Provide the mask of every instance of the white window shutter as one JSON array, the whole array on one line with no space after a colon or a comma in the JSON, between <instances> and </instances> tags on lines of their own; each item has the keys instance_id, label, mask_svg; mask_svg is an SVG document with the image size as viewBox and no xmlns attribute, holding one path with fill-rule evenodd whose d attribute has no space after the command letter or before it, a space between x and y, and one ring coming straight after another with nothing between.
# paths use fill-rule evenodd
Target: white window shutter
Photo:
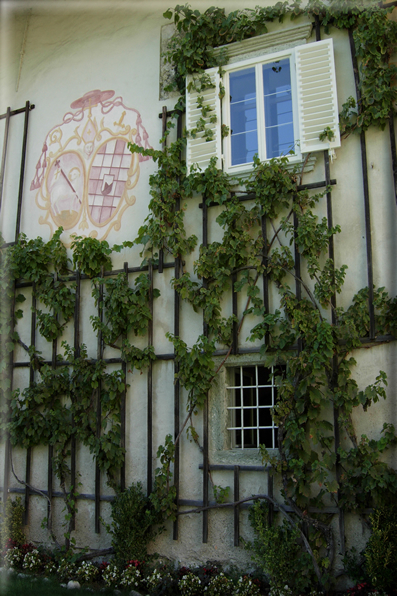
<instances>
[{"instance_id":1,"label":"white window shutter","mask_svg":"<svg viewBox=\"0 0 397 596\"><path fill-rule=\"evenodd\" d=\"M198 92L196 90L186 91L186 126L188 134L187 145L187 161L188 170L189 172L193 164L197 164L203 171L208 166L211 158L216 156L217 160L216 166L221 170L221 101L219 97L220 87L220 76L217 68L207 69L206 74L210 77L213 87L207 88L202 91ZM203 131L192 133L198 126L198 122L202 117L205 122L205 129L212 132L211 140L205 139L208 135ZM204 117L201 109L197 104L198 97L203 97L203 106L212 108ZM187 85L194 80L193 76L187 77ZM216 122L210 122L212 116L216 116Z\"/></svg>"},{"instance_id":2,"label":"white window shutter","mask_svg":"<svg viewBox=\"0 0 397 596\"><path fill-rule=\"evenodd\" d=\"M338 111L333 48L332 38L322 41L296 47L296 62L300 143L300 150L304 153L338 147L341 145L338 118ZM320 141L319 136L328 126L334 132L333 141Z\"/></svg>"}]
</instances>

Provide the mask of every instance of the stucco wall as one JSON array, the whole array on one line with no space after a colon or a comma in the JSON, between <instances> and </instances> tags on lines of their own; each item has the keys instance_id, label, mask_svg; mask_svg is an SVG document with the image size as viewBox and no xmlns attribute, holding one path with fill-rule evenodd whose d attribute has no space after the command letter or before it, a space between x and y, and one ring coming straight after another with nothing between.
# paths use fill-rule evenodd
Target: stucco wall
<instances>
[{"instance_id":1,"label":"stucco wall","mask_svg":"<svg viewBox=\"0 0 397 596\"><path fill-rule=\"evenodd\" d=\"M87 102L81 120L69 121L67 114L76 114L79 108L70 108L72 104L93 90L114 91L108 98L101 96L106 107L103 112L92 104L92 112L99 128L103 117L107 126L119 130L124 139L128 137L125 126L136 129L138 114L149 145L158 149L162 123L158 116L163 106L173 109L174 98L160 99L160 32L165 22L161 15L169 6L168 1L59 1L48 2L1 2L0 113L22 107L28 99L35 107L30 114L21 229L30 238L40 236L48 240L57 223L42 198L51 183L45 178L31 191L45 140L48 144L48 155L59 148L58 140L51 145L51 131L62 130L62 142L73 137L78 128L80 145L77 137L67 146L87 165L102 142L97 141L91 154L82 148L91 141L82 137L82 124L87 123ZM335 241L336 265L348 264L345 287L337 304L347 307L355 292L367 284L362 176L359 138L352 136L344 141L331 168L331 177L338 181L333 191L334 224L341 224L342 231ZM397 293L395 266L397 230L395 201L391 172L390 142L387 132L371 131L367 135L375 285L386 287L392 296ZM208 544L201 543L201 517L193 514L181 517L179 539L173 542L171 524L153 546L153 551L185 563L212 560L241 564L248 560L247 552L233 546L233 512L211 512ZM134 239L148 212L149 193L148 176L155 171L155 163L150 159L139 163L118 229L110 223L100 227L90 220L82 227L83 215L63 234L64 241L69 245L71 233L93 233L112 244ZM396 421L396 345L382 345L374 349L357 351L356 377L361 388L372 381L381 368L389 375L388 402L377 404L365 417L357 411L358 430L377 438L384 421ZM128 374L129 389L127 399L127 484L139 480L146 484L146 372ZM0 226L6 241L13 241L23 121L23 114L11 118L10 139L7 157L7 166ZM159 361L154 364L154 450L173 429L173 366L171 361ZM170 286L171 269L155 277L155 285L162 292L154 307L154 345L157 353L170 353L172 349L164 333L173 330L173 292ZM196 445L184 440L181 444L181 498L199 500L202 496L202 456ZM355 91L347 35L333 30L339 106ZM93 503L80 500L76 523L77 546L104 547L109 545L109 537L103 529L100 534L94 534ZM221 374L210 397L210 453L214 460L222 461L214 440L225 430L220 427L219 408L223 407L219 397L223 387ZM89 281L83 284L81 341L87 344L89 355L95 357L97 348L89 320L94 308ZM77 464L82 493L94 494L95 466L88 451L78 447ZM28 538L37 541L47 541L47 533L39 527L46 512L45 500L31 496ZM181 337L191 346L202 330L202 317L184 304L181 311ZM46 484L46 448L34 448L31 484L43 489ZM267 490L267 478L264 472L242 479L241 497ZM187 232L196 234L201 243L201 228L198 205L200 197L191 200L186 215ZM114 268L122 267L124 260L135 266L141 261L137 247L112 256ZM23 308L26 315L18 327L21 338L29 344L29 290ZM324 180L322 155L318 155L314 169L305 176L304 182ZM257 453L234 457L230 451L226 456L227 461L262 463ZM17 475L24 477L25 453L15 450L14 459ZM255 6L255 2L218 1L217 5L232 9ZM28 371L17 369L14 378L14 387L28 383ZM233 485L231 472L218 472L214 482ZM62 501L55 498L56 530L60 532ZM38 338L38 347L45 357L51 358L51 346ZM219 238L220 228L212 220L209 241ZM241 346L255 346L245 341L250 325L248 320L241 333ZM362 541L361 530L352 523L352 535L357 542ZM242 535L248 537L250 532L243 512ZM203 11L211 2L197 1L191 4ZM109 516L109 503L103 502L101 513L105 519ZM4 448L0 454L0 478L3 478ZM185 264L188 269L198 255L198 248ZM112 495L103 478L102 494ZM72 325L66 329L66 339L72 341ZM271 294L271 308L278 305L278 297ZM24 359L21 350L16 350L15 360ZM200 413L196 420L197 429L201 428L202 418ZM183 394L181 408L183 416L186 398ZM10 487L18 487L16 481L10 477ZM3 136L3 119L0 123L0 140ZM257 356L243 360L257 362ZM323 204L318 213L326 215ZM274 23L273 30L283 26Z\"/></svg>"}]
</instances>

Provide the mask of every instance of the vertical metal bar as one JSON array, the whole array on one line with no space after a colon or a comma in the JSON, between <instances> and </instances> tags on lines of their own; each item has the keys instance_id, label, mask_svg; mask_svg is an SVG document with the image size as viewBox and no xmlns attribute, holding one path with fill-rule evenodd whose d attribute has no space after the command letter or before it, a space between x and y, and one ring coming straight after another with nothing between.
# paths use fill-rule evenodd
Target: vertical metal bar
<instances>
[{"instance_id":1,"label":"vertical metal bar","mask_svg":"<svg viewBox=\"0 0 397 596\"><path fill-rule=\"evenodd\" d=\"M30 485L31 467L32 451L29 446L26 453L26 463L25 480L26 484L25 487L24 510L24 524L27 525L29 518L29 504L30 490L28 485ZM35 348L36 340L35 342L36 319L36 305L35 288L35 284L33 284L32 291L32 303L31 326L31 333L30 344ZM31 387L34 382L34 369L32 364L30 364L29 371L29 386Z\"/></svg>"},{"instance_id":2,"label":"vertical metal bar","mask_svg":"<svg viewBox=\"0 0 397 596\"><path fill-rule=\"evenodd\" d=\"M95 470L95 533L100 533L100 504L101 482L101 469L96 461ZM99 441L101 436L102 420L101 395L102 386L99 379L97 393L97 419L96 432L97 438ZM103 323L103 305L104 289L102 281L99 285L98 314L100 322ZM102 331L99 329L97 340L97 358L99 362L103 359L103 342ZM102 280L104 276L104 268L102 265L100 273Z\"/></svg>"},{"instance_id":3,"label":"vertical metal bar","mask_svg":"<svg viewBox=\"0 0 397 596\"><path fill-rule=\"evenodd\" d=\"M208 481L209 477L209 455L208 432L208 421L209 415L208 394L207 396L203 410L203 506L207 507L209 503ZM203 247L208 247L208 209L205 195L202 198L202 243ZM203 511L202 530L202 543L208 543L208 510ZM203 318L203 334L207 337L209 332L208 325ZM203 279L203 286L207 288L207 280Z\"/></svg>"},{"instance_id":4,"label":"vertical metal bar","mask_svg":"<svg viewBox=\"0 0 397 596\"><path fill-rule=\"evenodd\" d=\"M6 157L9 131L10 115L11 110L9 106L7 109L5 127L4 136L3 149L1 165L0 174L0 210L1 208L3 189L5 169Z\"/></svg>"},{"instance_id":5,"label":"vertical metal bar","mask_svg":"<svg viewBox=\"0 0 397 596\"><path fill-rule=\"evenodd\" d=\"M74 354L75 358L79 358L80 354L80 317L81 281L80 272L76 270L76 293L75 300L74 323ZM75 491L76 485L76 441L73 433L71 440L71 486ZM71 522L71 530L75 530L75 515L74 512ZM74 420L72 420L72 430L74 430Z\"/></svg>"},{"instance_id":6,"label":"vertical metal bar","mask_svg":"<svg viewBox=\"0 0 397 596\"><path fill-rule=\"evenodd\" d=\"M319 19L318 15L315 15L314 17L315 21L315 25L316 41L320 41L321 39L321 33Z\"/></svg>"},{"instance_id":7,"label":"vertical metal bar","mask_svg":"<svg viewBox=\"0 0 397 596\"><path fill-rule=\"evenodd\" d=\"M2 498L3 502L3 515L5 514L5 510L8 493L8 486L10 466L11 448L9 432L8 431L5 440L5 449L4 464L3 487L3 494Z\"/></svg>"},{"instance_id":8,"label":"vertical metal bar","mask_svg":"<svg viewBox=\"0 0 397 596\"><path fill-rule=\"evenodd\" d=\"M205 196L203 196L202 201L202 243L203 247L207 247L208 243L208 209ZM203 315L203 334L207 337L209 332L208 325ZM203 287L206 288L208 287L207 280L203 278Z\"/></svg>"},{"instance_id":9,"label":"vertical metal bar","mask_svg":"<svg viewBox=\"0 0 397 596\"><path fill-rule=\"evenodd\" d=\"M296 231L298 227L298 219L295 211L293 216L294 234L295 239L294 246L295 273L296 278L295 281L295 292L297 300L301 300L301 267L300 254L297 246L296 239ZM298 352L301 352L302 348L302 340L300 336L298 339Z\"/></svg>"},{"instance_id":10,"label":"vertical metal bar","mask_svg":"<svg viewBox=\"0 0 397 596\"><path fill-rule=\"evenodd\" d=\"M369 196L368 175L366 145L365 132L361 131L360 137L363 183L365 223L366 243L367 269L367 273L369 296L368 294L370 323L369 335L370 339L375 339L375 322L374 303L373 280L372 240L371 233L370 202ZM357 102L359 106L361 102L361 94L359 77L359 73L355 48L353 33L349 28L349 38L356 90Z\"/></svg>"},{"instance_id":11,"label":"vertical metal bar","mask_svg":"<svg viewBox=\"0 0 397 596\"><path fill-rule=\"evenodd\" d=\"M342 471L341 469L339 452L340 442L339 409L334 407L333 411L334 421L334 448L336 455L336 476L339 486L340 484ZM342 554L345 554L344 511L338 504L339 512L339 522L340 546ZM327 214L328 230L333 226L332 203L331 193L327 191ZM330 168L328 151L324 151L324 157L325 179L328 187L330 183ZM332 360L332 385L336 385L338 372L338 357L335 355ZM331 297L331 317L332 325L336 326L336 316L335 312L336 306L336 295L334 291ZM330 235L329 242L329 249L328 251L329 257L334 264L334 238ZM340 496L340 492L338 488L337 500L339 504Z\"/></svg>"},{"instance_id":12,"label":"vertical metal bar","mask_svg":"<svg viewBox=\"0 0 397 596\"><path fill-rule=\"evenodd\" d=\"M8 492L8 487L10 470L11 456L11 447L9 431L7 430L5 442L4 472L3 481L3 507L5 508ZM11 350L9 354L8 368L9 382L9 387L6 393L7 421L9 420L10 412L9 404L12 391L13 379L13 350ZM12 284L12 297L10 307L10 315L11 327L10 332L13 333L14 329L15 296L15 280Z\"/></svg>"},{"instance_id":13,"label":"vertical metal bar","mask_svg":"<svg viewBox=\"0 0 397 596\"><path fill-rule=\"evenodd\" d=\"M267 229L267 220L265 216L261 216L261 226L263 242L263 265L267 268L268 252ZM270 312L269 311L269 286L267 273L263 273L263 295L264 305L266 313Z\"/></svg>"},{"instance_id":14,"label":"vertical metal bar","mask_svg":"<svg viewBox=\"0 0 397 596\"><path fill-rule=\"evenodd\" d=\"M121 491L125 491L126 481L126 415L126 404L127 382L127 366L126 362L122 362L122 370L125 380L123 393L121 397L120 412L120 424L121 442L121 446L124 450L124 459L121 467L120 476L120 487ZM124 262L124 272L128 285L128 262Z\"/></svg>"},{"instance_id":15,"label":"vertical metal bar","mask_svg":"<svg viewBox=\"0 0 397 596\"><path fill-rule=\"evenodd\" d=\"M25 488L24 503L24 525L28 525L29 517L29 502L30 490L28 485L30 485L31 471L31 447L28 447L26 454L25 483L26 482Z\"/></svg>"},{"instance_id":16,"label":"vertical metal bar","mask_svg":"<svg viewBox=\"0 0 397 596\"><path fill-rule=\"evenodd\" d=\"M147 494L150 495L152 491L152 468L153 464L152 460L153 456L153 368L151 360L149 363L147 377ZM149 293L149 305L151 316L148 327L148 345L149 347L153 345L153 266L151 261L149 261L148 273L150 282Z\"/></svg>"},{"instance_id":17,"label":"vertical metal bar","mask_svg":"<svg viewBox=\"0 0 397 596\"><path fill-rule=\"evenodd\" d=\"M234 509L234 546L239 546L239 506L235 504ZM239 474L240 468L237 464L234 467L234 501L237 502L240 500L239 481Z\"/></svg>"},{"instance_id":18,"label":"vertical metal bar","mask_svg":"<svg viewBox=\"0 0 397 596\"><path fill-rule=\"evenodd\" d=\"M22 205L23 190L26 153L28 126L30 106L30 102L28 100L25 105L25 111L24 130L22 148L21 164L20 173L19 189L18 198L17 215L16 222L15 241L17 242L20 231L20 225Z\"/></svg>"},{"instance_id":19,"label":"vertical metal bar","mask_svg":"<svg viewBox=\"0 0 397 596\"><path fill-rule=\"evenodd\" d=\"M203 409L203 507L208 507L209 501L208 480L209 476L208 441L208 423L209 413L208 394ZM208 510L203 510L202 543L208 543Z\"/></svg>"},{"instance_id":20,"label":"vertical metal bar","mask_svg":"<svg viewBox=\"0 0 397 596\"><path fill-rule=\"evenodd\" d=\"M49 444L48 449L48 456L47 479L47 494L49 500L47 504L47 527L50 531L52 523L51 515L51 507L53 495L53 467L52 463L53 455L53 446ZM55 371L57 362L57 339L55 338L52 343L52 370ZM58 276L56 271L54 274L54 284L56 284ZM54 311L54 315L57 319L57 315Z\"/></svg>"},{"instance_id":21,"label":"vertical metal bar","mask_svg":"<svg viewBox=\"0 0 397 596\"><path fill-rule=\"evenodd\" d=\"M232 309L233 315L237 318L238 314L238 310L237 293L234 288L235 284L237 281L237 276L234 272L232 275ZM238 353L238 324L235 320L233 323L232 338L232 354L235 355Z\"/></svg>"},{"instance_id":22,"label":"vertical metal bar","mask_svg":"<svg viewBox=\"0 0 397 596\"><path fill-rule=\"evenodd\" d=\"M273 499L274 497L274 481L272 469L271 468L268 472L268 496ZM270 527L273 523L274 515L274 508L273 503L269 503L269 507L268 522Z\"/></svg>"},{"instance_id":23,"label":"vertical metal bar","mask_svg":"<svg viewBox=\"0 0 397 596\"><path fill-rule=\"evenodd\" d=\"M334 448L336 455L336 475L338 483L340 485L341 473L340 458L338 453L340 445L339 409L339 408L333 408L334 424ZM345 555L344 509L339 508L340 493L339 488L337 497L339 514L339 528L341 551ZM327 191L327 216L328 230L333 226L332 201L331 192ZM324 152L324 160L325 180L328 187L330 186L330 181L331 177L330 172L329 154L326 149ZM332 325L336 326L336 294L334 291L331 297L331 317ZM336 383L338 371L338 359L335 354L332 361L332 385ZM330 235L328 255L332 261L334 270L334 238ZM316 25L316 40L320 42L321 38L318 15L315 17Z\"/></svg>"},{"instance_id":24,"label":"vertical metal bar","mask_svg":"<svg viewBox=\"0 0 397 596\"><path fill-rule=\"evenodd\" d=\"M166 136L165 136L167 129L167 107L163 105L162 112L162 150L165 151L167 146ZM164 250L161 248L159 251L159 253L158 272L161 273L163 272L164 254Z\"/></svg>"},{"instance_id":25,"label":"vertical metal bar","mask_svg":"<svg viewBox=\"0 0 397 596\"><path fill-rule=\"evenodd\" d=\"M179 380L177 379L174 385L174 441L179 434L180 418L180 389ZM179 442L175 449L174 472L174 485L176 488L176 504L178 508L179 494L180 468L180 453ZM180 321L179 317L180 311L180 297L178 292L174 290L174 334L177 338L180 333ZM175 279L179 279L180 275L181 263L179 258L175 258ZM178 515L173 525L173 539L178 540ZM174 358L174 373L176 376L179 372L179 364Z\"/></svg>"},{"instance_id":26,"label":"vertical metal bar","mask_svg":"<svg viewBox=\"0 0 397 596\"><path fill-rule=\"evenodd\" d=\"M394 114L392 109L389 118L389 124L390 140L391 148L392 166L394 185L394 190L397 204L397 165L396 146L395 133L394 118Z\"/></svg>"}]
</instances>

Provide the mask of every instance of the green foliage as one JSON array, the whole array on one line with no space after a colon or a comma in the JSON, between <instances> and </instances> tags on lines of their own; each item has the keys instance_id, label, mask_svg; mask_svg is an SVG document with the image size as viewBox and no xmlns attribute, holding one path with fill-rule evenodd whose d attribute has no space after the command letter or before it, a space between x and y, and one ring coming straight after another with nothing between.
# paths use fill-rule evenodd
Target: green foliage
<instances>
[{"instance_id":1,"label":"green foliage","mask_svg":"<svg viewBox=\"0 0 397 596\"><path fill-rule=\"evenodd\" d=\"M397 23L387 17L394 7L382 8L375 2L356 1L353 5L345 0L333 0L326 8L323 4L318 12L320 21L328 31L330 25L343 29L352 29L356 54L359 62L359 73L360 77L359 86L361 100L358 106L351 96L343 105L340 117L340 125L342 134L359 133L374 125L383 130L388 122L391 113L395 113L397 90L394 84L397 72L397 67L391 59L397 43ZM308 9L310 11L310 2Z\"/></svg>"},{"instance_id":2,"label":"green foliage","mask_svg":"<svg viewBox=\"0 0 397 596\"><path fill-rule=\"evenodd\" d=\"M68 272L69 259L67 257L66 249L60 239L63 229L59 228L50 241L46 243L40 237L29 241L24 234L20 235L17 244L10 250L10 273L13 279L21 278L27 281L33 282L33 294L38 304L43 304L46 308L46 312L37 307L36 311L39 331L44 338L51 341L61 336L65 327L73 315L75 301L74 284L66 285L65 276ZM15 310L16 319L22 318L22 310ZM21 293L16 299L17 303L23 302L25 298Z\"/></svg>"},{"instance_id":3,"label":"green foliage","mask_svg":"<svg viewBox=\"0 0 397 596\"><path fill-rule=\"evenodd\" d=\"M148 557L147 548L150 541L161 532L161 528L157 525L161 522L161 516L155 512L149 498L144 495L141 483L132 484L132 485L123 492L119 492L112 504L111 517L112 521L109 530L112 536L112 545L114 549L115 560L118 565L123 566L130 560L146 561Z\"/></svg>"},{"instance_id":4,"label":"green foliage","mask_svg":"<svg viewBox=\"0 0 397 596\"><path fill-rule=\"evenodd\" d=\"M148 302L148 296L151 291L153 298L157 298L161 293L156 289L151 290L149 277L142 273L135 279L135 288L130 288L125 274L120 274L115 278L104 279L96 278L92 295L95 299L95 303L100 309L100 316L90 316L94 331L101 332L105 343L120 350L123 360L129 363L134 368L140 370L155 359L153 347L148 347L144 349L140 349L130 343L127 336L132 332L136 335L143 336L147 331L149 322L152 318ZM102 296L102 287L106 291Z\"/></svg>"},{"instance_id":5,"label":"green foliage","mask_svg":"<svg viewBox=\"0 0 397 596\"><path fill-rule=\"evenodd\" d=\"M25 543L26 540L23 528L23 521L24 507L19 496L14 501L8 496L5 506L5 510L1 507L2 511L0 511L0 548L3 550L8 540L12 541L16 546L20 546Z\"/></svg>"},{"instance_id":6,"label":"green foliage","mask_svg":"<svg viewBox=\"0 0 397 596\"><path fill-rule=\"evenodd\" d=\"M112 250L106 241L99 241L98 239L89 237L84 238L79 236L74 235L71 246L73 250L73 266L82 273L90 277L96 277L100 274L102 266L105 270L111 268L111 260L109 256L111 254Z\"/></svg>"},{"instance_id":7,"label":"green foliage","mask_svg":"<svg viewBox=\"0 0 397 596\"><path fill-rule=\"evenodd\" d=\"M167 337L174 345L176 361L179 363L179 371L176 376L182 385L188 392L188 410L201 409L205 403L214 375L214 370L213 353L215 349L215 341L210 342L204 335L199 337L198 341L191 350L188 349L186 343L179 337L167 333Z\"/></svg>"},{"instance_id":8,"label":"green foliage","mask_svg":"<svg viewBox=\"0 0 397 596\"><path fill-rule=\"evenodd\" d=\"M232 11L226 14L225 9L213 7L209 8L203 13L192 9L187 5L178 5L173 9L168 9L164 14L164 18L173 19L176 28L176 32L171 39L165 56L166 60L176 66L175 79L170 89L175 88L184 94L184 82L187 74L201 72L205 69L226 62L226 52L221 55L220 60L214 57L213 48L268 32L266 24L276 19L281 21L286 13L288 2L277 2L274 6Z\"/></svg>"},{"instance_id":9,"label":"green foliage","mask_svg":"<svg viewBox=\"0 0 397 596\"><path fill-rule=\"evenodd\" d=\"M365 550L365 555L367 571L373 585L378 590L391 590L395 588L397 580L397 513L394 503L378 506L370 516L372 532Z\"/></svg>"},{"instance_id":10,"label":"green foliage","mask_svg":"<svg viewBox=\"0 0 397 596\"><path fill-rule=\"evenodd\" d=\"M171 484L172 475L171 470L171 466L175 460L175 445L171 435L166 435L164 445L159 446L157 452L157 457L160 461L160 467L156 468L155 473L155 482L154 489L150 496L150 499L155 511L165 519L169 518L175 521L176 517L176 487Z\"/></svg>"},{"instance_id":11,"label":"green foliage","mask_svg":"<svg viewBox=\"0 0 397 596\"><path fill-rule=\"evenodd\" d=\"M270 526L268 522L269 508L265 502L256 501L250 509L249 518L255 534L254 543L246 542L245 548L251 550L253 559L269 578L271 588L282 589L287 585L292 591L294 595L300 594L312 586L314 582L314 571L309 555L303 551L300 542L300 534L297 528L284 521L282 525Z\"/></svg>"},{"instance_id":12,"label":"green foliage","mask_svg":"<svg viewBox=\"0 0 397 596\"><path fill-rule=\"evenodd\" d=\"M352 547L351 549L347 549L345 554L342 560L343 560L344 569L347 576L356 583L359 582L368 581L368 577L365 566L365 560L363 550L359 554L356 548Z\"/></svg>"},{"instance_id":13,"label":"green foliage","mask_svg":"<svg viewBox=\"0 0 397 596\"><path fill-rule=\"evenodd\" d=\"M334 131L328 126L320 133L319 138L320 141L324 141L326 140L331 141L334 139L335 135Z\"/></svg>"},{"instance_id":14,"label":"green foliage","mask_svg":"<svg viewBox=\"0 0 397 596\"><path fill-rule=\"evenodd\" d=\"M229 496L230 490L230 486L224 487L216 485L213 485L214 496L216 503L220 504L226 502Z\"/></svg>"},{"instance_id":15,"label":"green foliage","mask_svg":"<svg viewBox=\"0 0 397 596\"><path fill-rule=\"evenodd\" d=\"M240 202L234 190L243 181L230 179L211 162L205 171L193 168L188 176L183 156L186 136L158 151L129 144L130 151L151 157L158 165L158 171L150 176L149 214L135 239L114 247L115 251L141 243L143 264L157 262L159 250L183 261L196 248L197 238L184 230L184 215L188 201L199 194L208 205L218 205L218 239L201 247L192 271L186 270L171 285L196 311L202 311L206 330L190 349L180 337L168 336L174 347L178 369L176 378L188 394L187 417L176 440L169 434L158 450L154 490L148 502L139 484L126 491L116 526L122 543L129 548L136 543L143 552L158 520L176 516L176 489L171 482L176 443L193 414L204 406L215 375L231 353L234 337L247 322L251 341L262 342L261 354L269 364L286 363L285 371L277 373L278 399L273 414L278 430L279 457L262 447L263 460L270 463L283 482L283 497L295 511L297 528L304 518L313 555L303 552L298 530L286 525L268 527L265 508L256 503L250 516L257 535L253 547L258 561L268 573L275 588L283 588L287 579L294 591L308 589L313 576L312 565L318 564L317 580L321 583L327 577L331 544L329 520L319 512L309 516L308 511L336 501L348 511L361 511L397 493L396 473L383 461L383 455L396 441L395 429L387 423L379 439L356 438L353 422L354 408L366 409L385 396L386 376L381 371L373 383L360 389L352 374L356 363L349 352L362 346L362 339L369 336L369 288L360 289L346 309L333 307L333 297L342 291L346 268L329 258L329 243L341 229L318 217L317 207L330 188L319 194L298 190L302 176L284 157L261 163L257 157L244 190L255 197L250 202ZM163 14L177 25L165 57L175 68L174 88L184 93L186 74L194 74L191 84L200 92L210 84L203 69L227 63L227 49L216 58L212 48L267 32L267 23L304 14L317 18L327 31L332 26L352 29L359 61L361 102L348 98L341 111L341 133L361 132L373 124L383 129L396 104L396 66L390 62L397 35L396 23L388 18L389 11L364 0L353 5L345 0L332 0L326 5L314 0L303 9L298 2L229 12L213 7L203 12L179 5ZM116 473L125 458L120 442L120 402L127 383L121 371L107 372L103 361L89 360L84 345L76 352L64 343L66 367L49 368L35 349L27 347L32 366L38 371L35 383L12 395L9 429L12 443L27 447L45 443L54 446L54 468L65 492L67 515L71 518L75 509L75 486L65 491L69 472L67 461L72 437L88 447L114 488ZM103 269L111 268L109 244L94 239L75 237L72 244L74 267L93 279L93 294L100 313L91 319L95 334L100 332L105 343L120 350L122 359L138 371L155 358L152 346L141 350L131 343L131 336L145 335L151 317L146 298L151 289L148 275L140 274L130 289L126 276L99 278ZM74 286L65 277L69 269L66 251L60 240L61 228L49 243L21 235L15 248L1 250L0 278L4 296L13 297L13 282L18 277L33 282L39 332L49 341L61 336L74 311ZM390 298L384 288L374 288L375 336L397 335L397 298ZM0 374L2 396L9 397L6 361L19 337L11 332L9 304L0 310L1 351ZM279 307L268 312L258 282L262 273L279 294ZM189 135L210 134L207 123L215 118L199 95L200 117ZM244 306L241 320L223 312L232 287ZM122 507L140 518L147 535L139 534L137 523L129 533L121 527ZM330 408L336 408L340 430L350 439L335 453L335 427ZM216 349L226 347L226 356L216 371L213 358ZM217 499L226 499L226 489L214 488ZM200 442L192 422L188 429L196 444ZM333 132L325 127L320 139L331 140ZM170 121L163 140L166 145L174 123ZM302 274L296 268L292 246L299 257ZM300 282L301 296L290 288ZM176 110L183 110L185 100L179 99ZM15 319L22 317L22 310L15 310Z\"/></svg>"},{"instance_id":16,"label":"green foliage","mask_svg":"<svg viewBox=\"0 0 397 596\"><path fill-rule=\"evenodd\" d=\"M146 258L157 256L156 250L162 249L175 257L190 253L194 248L197 242L197 236L187 237L184 226L184 201L192 196L193 191L186 176L186 166L184 161L179 158L186 144L186 139L182 138L163 151L145 150L134 144L128 144L130 151L152 156L153 160L158 162L159 167L157 173L151 175L149 179L151 199L149 203L149 214L145 221L146 222L139 230L135 243L144 245L144 249L141 254L145 254Z\"/></svg>"}]
</instances>

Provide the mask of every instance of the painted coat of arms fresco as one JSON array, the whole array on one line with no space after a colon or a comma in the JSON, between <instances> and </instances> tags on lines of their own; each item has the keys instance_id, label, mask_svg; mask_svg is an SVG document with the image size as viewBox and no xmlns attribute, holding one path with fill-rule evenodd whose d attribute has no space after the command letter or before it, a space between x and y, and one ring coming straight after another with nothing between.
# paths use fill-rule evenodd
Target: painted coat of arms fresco
<instances>
[{"instance_id":1,"label":"painted coat of arms fresco","mask_svg":"<svg viewBox=\"0 0 397 596\"><path fill-rule=\"evenodd\" d=\"M75 232L104 240L112 228L119 230L121 226L121 219L126 209L135 204L136 198L132 192L138 182L141 162L150 158L129 152L128 143L132 142L145 148L151 148L139 111L125 106L121 97L114 97L115 91L92 90L71 104L72 112L65 113L62 123L53 127L46 136L40 158L36 166L36 173L30 187L30 191L36 191L35 201L40 210L45 212L39 219L39 223L48 225L52 234L60 225L70 234Z\"/></svg>"}]
</instances>

